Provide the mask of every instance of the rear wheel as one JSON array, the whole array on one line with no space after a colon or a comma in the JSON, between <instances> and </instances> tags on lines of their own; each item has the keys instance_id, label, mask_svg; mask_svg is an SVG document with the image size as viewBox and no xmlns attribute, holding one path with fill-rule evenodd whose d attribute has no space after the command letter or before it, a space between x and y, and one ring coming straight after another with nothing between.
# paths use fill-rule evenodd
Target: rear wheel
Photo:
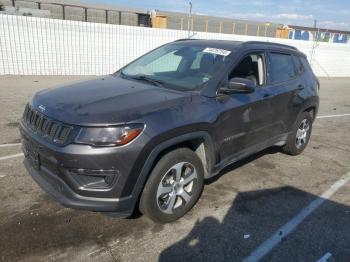
<instances>
[{"instance_id":1,"label":"rear wheel","mask_svg":"<svg viewBox=\"0 0 350 262\"><path fill-rule=\"evenodd\" d=\"M286 145L282 147L282 151L288 154L293 155L297 155L301 153L306 147L309 141L312 129L312 116L307 112L303 112L299 117L296 123L292 132L288 137Z\"/></svg>"},{"instance_id":2,"label":"rear wheel","mask_svg":"<svg viewBox=\"0 0 350 262\"><path fill-rule=\"evenodd\" d=\"M145 215L157 222L171 222L181 217L189 211L195 204L199 198L203 188L203 182L204 172L202 163L198 156L192 151L186 148L179 148L163 156L155 166L144 188L140 201L140 211Z\"/></svg>"}]
</instances>

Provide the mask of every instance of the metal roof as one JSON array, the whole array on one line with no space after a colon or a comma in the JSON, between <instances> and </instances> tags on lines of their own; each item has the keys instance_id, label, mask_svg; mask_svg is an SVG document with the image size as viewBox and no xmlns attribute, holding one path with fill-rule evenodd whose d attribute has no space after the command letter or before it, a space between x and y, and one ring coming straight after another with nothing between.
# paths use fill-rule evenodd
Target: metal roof
<instances>
[{"instance_id":1,"label":"metal roof","mask_svg":"<svg viewBox=\"0 0 350 262\"><path fill-rule=\"evenodd\" d=\"M30 0L22 0L20 1L30 2L34 2L46 4L52 4L69 6L73 7L77 7L93 9L117 11L128 12L146 14L148 13L148 10L143 9L139 8L130 8L128 7L111 4L102 3L100 4L92 3L83 1L75 0L36 0L38 1Z\"/></svg>"},{"instance_id":2,"label":"metal roof","mask_svg":"<svg viewBox=\"0 0 350 262\"><path fill-rule=\"evenodd\" d=\"M310 27L300 26L292 25L288 25L288 27L289 27L296 30L314 31L326 32L333 33L346 34L350 34L350 31L338 30L330 29L320 28Z\"/></svg>"},{"instance_id":3,"label":"metal roof","mask_svg":"<svg viewBox=\"0 0 350 262\"><path fill-rule=\"evenodd\" d=\"M250 24L254 24L258 25L263 26L267 24L270 26L279 27L284 25L282 24L272 23L267 21L265 22L248 20L231 18L225 17L213 16L198 14L193 14L190 16L195 18L193 19L201 19L211 21L213 20L218 21L235 23ZM169 16L170 17L188 18L188 13L174 12L170 11L156 10L157 15Z\"/></svg>"}]
</instances>

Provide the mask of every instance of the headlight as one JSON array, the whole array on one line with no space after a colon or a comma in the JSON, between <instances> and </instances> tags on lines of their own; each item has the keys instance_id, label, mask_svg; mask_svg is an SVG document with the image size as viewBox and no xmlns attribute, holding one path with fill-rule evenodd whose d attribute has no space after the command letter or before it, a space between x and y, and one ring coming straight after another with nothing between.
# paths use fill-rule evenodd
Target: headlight
<instances>
[{"instance_id":1,"label":"headlight","mask_svg":"<svg viewBox=\"0 0 350 262\"><path fill-rule=\"evenodd\" d=\"M133 140L142 132L144 128L144 124L136 124L132 125L115 127L94 127L82 128L78 135L76 139L76 143L88 144L94 146L118 146L127 144Z\"/></svg>"}]
</instances>

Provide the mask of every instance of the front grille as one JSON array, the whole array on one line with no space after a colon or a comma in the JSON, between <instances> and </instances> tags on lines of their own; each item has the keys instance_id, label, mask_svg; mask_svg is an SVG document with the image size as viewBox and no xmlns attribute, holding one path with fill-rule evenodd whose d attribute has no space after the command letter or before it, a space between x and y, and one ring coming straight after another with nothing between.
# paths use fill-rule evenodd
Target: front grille
<instances>
[{"instance_id":1,"label":"front grille","mask_svg":"<svg viewBox=\"0 0 350 262\"><path fill-rule=\"evenodd\" d=\"M33 131L44 137L57 144L65 144L67 141L70 133L72 129L72 127L68 125L62 123L51 119L39 112L32 108L27 104L23 116L23 123Z\"/></svg>"}]
</instances>

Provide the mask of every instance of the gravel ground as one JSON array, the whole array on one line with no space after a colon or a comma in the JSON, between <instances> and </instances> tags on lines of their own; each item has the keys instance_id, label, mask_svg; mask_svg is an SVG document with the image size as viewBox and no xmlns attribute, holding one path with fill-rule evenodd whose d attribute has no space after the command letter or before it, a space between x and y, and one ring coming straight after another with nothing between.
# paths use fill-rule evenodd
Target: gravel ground
<instances>
[{"instance_id":1,"label":"gravel ground","mask_svg":"<svg viewBox=\"0 0 350 262\"><path fill-rule=\"evenodd\" d=\"M183 218L176 222L164 225L156 224L144 217L132 219L118 219L105 216L101 214L64 208L49 198L25 172L21 157L0 161L0 257L0 261L183 261L240 261L247 256L276 231L344 175L350 171L350 116L318 119L314 124L312 137L308 147L303 154L295 157L284 155L276 149L269 149L230 166L212 181L208 182L199 203ZM330 261L350 261L350 185L346 184L305 220L264 258L265 261L316 261L328 252L332 254ZM91 77L20 77L6 76L0 78L0 133L0 143L19 143L18 123L26 102L36 91L68 82L84 80ZM329 115L350 113L350 89L347 79L321 79L321 107L318 115ZM0 147L0 157L20 153L20 145L9 147Z\"/></svg>"}]
</instances>

